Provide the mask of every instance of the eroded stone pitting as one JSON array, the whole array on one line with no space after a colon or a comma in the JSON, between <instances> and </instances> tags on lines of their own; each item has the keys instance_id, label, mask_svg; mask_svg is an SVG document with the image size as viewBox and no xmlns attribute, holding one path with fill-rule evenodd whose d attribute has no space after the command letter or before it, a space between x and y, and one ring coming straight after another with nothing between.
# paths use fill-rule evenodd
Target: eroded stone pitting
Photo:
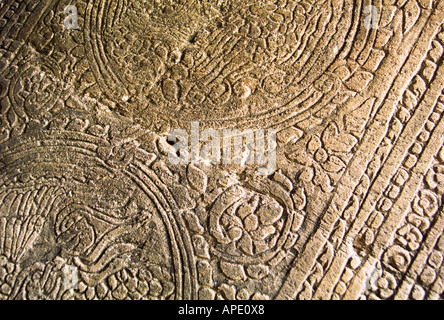
<instances>
[{"instance_id":1,"label":"eroded stone pitting","mask_svg":"<svg viewBox=\"0 0 444 320\"><path fill-rule=\"evenodd\" d=\"M164 1L89 0L77 1L1 1L0 7L0 299L443 299L443 226L444 100L443 91L444 3L438 0L374 1L372 10L366 1L286 1ZM265 177L258 174L256 165L213 164L209 161L174 165L167 157L173 149L164 136L176 127L189 131L192 122L199 122L199 129L277 129L276 170ZM65 30L65 6L75 4L78 10L78 30ZM368 20L375 11L375 29Z\"/></svg>"}]
</instances>

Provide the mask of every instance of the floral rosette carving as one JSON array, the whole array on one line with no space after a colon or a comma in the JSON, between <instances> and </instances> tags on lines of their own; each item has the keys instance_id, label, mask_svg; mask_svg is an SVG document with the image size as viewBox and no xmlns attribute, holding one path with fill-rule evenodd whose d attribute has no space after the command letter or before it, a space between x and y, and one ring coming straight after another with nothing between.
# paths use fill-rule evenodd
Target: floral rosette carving
<instances>
[{"instance_id":1,"label":"floral rosette carving","mask_svg":"<svg viewBox=\"0 0 444 320\"><path fill-rule=\"evenodd\" d=\"M341 133L337 124L332 121L326 128L320 136L316 135L309 135L299 141L295 144L287 155L288 159L304 167L300 171L300 180L307 182L311 182L315 185L320 187L322 191L327 193L332 191L334 186L346 167L346 164L349 160L351 151L357 142L356 138L350 134L346 133Z\"/></svg>"},{"instance_id":2,"label":"floral rosette carving","mask_svg":"<svg viewBox=\"0 0 444 320\"><path fill-rule=\"evenodd\" d=\"M60 99L66 89L64 84L56 79L51 70L42 70L42 68L35 66L35 61L27 61L29 62L22 66L15 78L13 79L10 87L9 98L12 103L15 112L17 116L26 120L30 117L38 118L44 116L49 112L54 112L61 108L61 104Z\"/></svg>"},{"instance_id":3,"label":"floral rosette carving","mask_svg":"<svg viewBox=\"0 0 444 320\"><path fill-rule=\"evenodd\" d=\"M212 233L220 244L226 246L224 251L233 255L246 255L252 257L270 250L275 246L281 233L282 233L285 220L284 209L278 202L259 195L251 195L253 196L244 198L246 202L238 201L219 216L212 220ZM242 191L236 187L231 190L228 190L228 194L235 194Z\"/></svg>"},{"instance_id":4,"label":"floral rosette carving","mask_svg":"<svg viewBox=\"0 0 444 320\"><path fill-rule=\"evenodd\" d=\"M209 217L209 231L215 241L212 252L222 257L226 260L231 262L252 264L266 262L277 256L281 250L289 249L297 239L296 232L302 223L303 215L298 211L305 206L305 195L303 189L294 190L290 181L279 172L274 175L285 180L283 184L269 179L257 180L248 180L248 185L244 187L240 185L233 185L220 195L213 204Z\"/></svg>"}]
</instances>

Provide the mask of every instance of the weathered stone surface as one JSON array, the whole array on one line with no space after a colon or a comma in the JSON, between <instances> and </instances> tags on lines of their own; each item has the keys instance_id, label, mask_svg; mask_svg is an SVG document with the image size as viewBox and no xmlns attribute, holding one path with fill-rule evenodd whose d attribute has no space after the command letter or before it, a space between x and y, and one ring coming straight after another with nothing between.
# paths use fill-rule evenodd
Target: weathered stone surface
<instances>
[{"instance_id":1,"label":"weathered stone surface","mask_svg":"<svg viewBox=\"0 0 444 320\"><path fill-rule=\"evenodd\" d=\"M156 1L90 0L68 1L0 0L0 299L421 299L443 299L444 211L444 49L444 2L439 0L377 1L372 8L363 0L252 0ZM257 130L250 148L243 148L239 163L213 162L201 155L201 161L173 163L170 156L175 150L167 136L175 128L191 134L190 150L177 150L177 157L197 156L202 149L213 157L225 155L223 130ZM258 130L276 130L276 170L264 171L259 163L260 148ZM219 148L208 147L215 138L220 138ZM191 140L197 129L200 136L197 146ZM274 151L270 138L266 145Z\"/></svg>"}]
</instances>

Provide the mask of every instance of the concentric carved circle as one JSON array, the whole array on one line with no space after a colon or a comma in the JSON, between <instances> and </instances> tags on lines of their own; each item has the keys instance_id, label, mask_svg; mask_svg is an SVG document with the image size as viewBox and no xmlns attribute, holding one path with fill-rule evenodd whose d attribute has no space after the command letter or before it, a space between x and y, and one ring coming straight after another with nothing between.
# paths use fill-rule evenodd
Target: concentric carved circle
<instances>
[{"instance_id":1,"label":"concentric carved circle","mask_svg":"<svg viewBox=\"0 0 444 320\"><path fill-rule=\"evenodd\" d=\"M169 275L166 282L174 282L174 288L160 290L154 298L192 299L195 295L195 267L190 263L193 251L182 223L173 213L178 209L167 188L144 161L136 160L131 164L118 157L114 159L106 150L111 150L108 143L100 137L107 129L99 126L92 126L86 130L89 134L79 131L81 120L77 119L68 123L66 130L52 129L41 131L37 139L19 145L13 138L1 148L1 162L7 165L7 169L2 170L0 194L3 200L3 211L9 214L5 217L0 216L5 222L17 226L13 234L1 235L11 238L12 252L16 252L13 244L19 245L21 251L7 255L15 263L20 264L33 262L32 247L47 227L54 236L54 251L77 267L87 285L93 287L117 271L127 268L145 271L153 267ZM20 241L24 238L32 238L32 242ZM9 217L18 216L11 223ZM10 246L4 246L2 253L7 250ZM25 202L20 206L20 198Z\"/></svg>"},{"instance_id":2,"label":"concentric carved circle","mask_svg":"<svg viewBox=\"0 0 444 320\"><path fill-rule=\"evenodd\" d=\"M9 96L17 114L23 117L39 117L48 113L56 106L58 100L61 96L63 91L63 85L54 76L50 71L41 70L39 67L35 66L33 61L27 61L18 71L15 75L10 86Z\"/></svg>"},{"instance_id":3,"label":"concentric carved circle","mask_svg":"<svg viewBox=\"0 0 444 320\"><path fill-rule=\"evenodd\" d=\"M87 8L85 35L88 56L102 89L129 114L145 123L167 118L174 122L201 121L216 128L253 126L272 127L303 120L312 112L321 109L340 87L339 80L333 75L326 72L347 46L346 40L354 25L353 11L361 5L355 1L279 1L274 4L257 1L220 1L216 4L198 1L170 1L162 4L152 1L133 1L129 6L122 6L122 0L108 1L90 1Z\"/></svg>"},{"instance_id":4,"label":"concentric carved circle","mask_svg":"<svg viewBox=\"0 0 444 320\"><path fill-rule=\"evenodd\" d=\"M0 4L0 299L240 299L442 299L444 237L442 219L444 183L443 120L443 0L368 1L336 0L99 0L57 1L9 0ZM174 128L188 129L191 121L200 121L200 129L276 129L276 172L259 177L254 166L201 161L187 165L166 161L175 149L163 134ZM69 288L68 272L79 272L77 288ZM64 19L78 20L78 31L67 27ZM260 158L261 141L256 141L255 154ZM248 142L242 160L253 151ZM192 153L198 149L192 138Z\"/></svg>"}]
</instances>

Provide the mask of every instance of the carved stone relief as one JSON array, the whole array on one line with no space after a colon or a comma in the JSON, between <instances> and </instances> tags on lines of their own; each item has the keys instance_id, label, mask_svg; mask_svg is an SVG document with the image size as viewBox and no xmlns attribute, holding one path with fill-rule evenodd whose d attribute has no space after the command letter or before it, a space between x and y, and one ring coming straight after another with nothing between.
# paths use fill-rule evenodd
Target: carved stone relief
<instances>
[{"instance_id":1,"label":"carved stone relief","mask_svg":"<svg viewBox=\"0 0 444 320\"><path fill-rule=\"evenodd\" d=\"M0 299L203 299L250 300L277 299L442 299L444 295L444 65L444 1L438 0L202 0L130 0L0 0ZM276 147L266 138L269 153L274 152L276 170L261 171L260 164L246 160L248 148L241 143L240 163L212 162L201 157L196 161L171 162L171 153L194 154L189 150L176 150L168 135L177 128L192 134L196 122L200 131L197 154L211 137L232 130L255 130L253 154L260 154L259 134L276 132ZM226 154L219 140L220 154Z\"/></svg>"}]
</instances>

